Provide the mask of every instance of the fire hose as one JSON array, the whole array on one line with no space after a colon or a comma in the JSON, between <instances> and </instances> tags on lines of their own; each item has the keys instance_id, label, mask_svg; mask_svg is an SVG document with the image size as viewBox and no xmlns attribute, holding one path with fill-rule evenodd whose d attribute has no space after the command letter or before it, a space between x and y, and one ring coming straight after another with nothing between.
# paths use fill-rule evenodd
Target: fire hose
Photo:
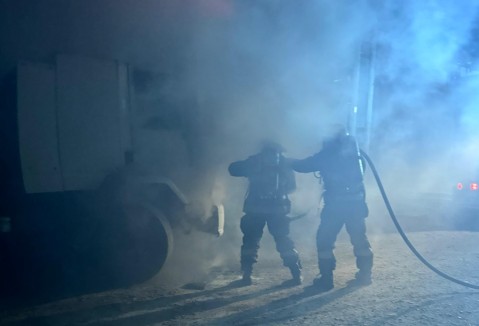
<instances>
[{"instance_id":1,"label":"fire hose","mask_svg":"<svg viewBox=\"0 0 479 326\"><path fill-rule=\"evenodd\" d=\"M418 251L410 241L403 230L396 217L383 186L381 180L375 167L371 159L365 152L361 150L361 155L365 158L373 173L374 177L379 189L389 214L396 228L403 240L416 257L427 267L435 273L440 276L450 281L461 285L466 287L475 289L479 289L479 285L472 284L468 282L455 278L443 272L435 267L424 258Z\"/></svg>"}]
</instances>

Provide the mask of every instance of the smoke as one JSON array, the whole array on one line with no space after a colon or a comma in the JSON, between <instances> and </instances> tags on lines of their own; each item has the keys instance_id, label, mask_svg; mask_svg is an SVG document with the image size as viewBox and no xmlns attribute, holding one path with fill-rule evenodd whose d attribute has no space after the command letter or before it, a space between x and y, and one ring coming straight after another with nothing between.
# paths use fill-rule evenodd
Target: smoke
<instances>
[{"instance_id":1,"label":"smoke","mask_svg":"<svg viewBox=\"0 0 479 326\"><path fill-rule=\"evenodd\" d=\"M412 128L404 128L406 133L423 129L423 134L430 133L437 134L438 127L448 123L440 119L460 119L461 111L468 111L466 101L475 101L471 96L460 99L464 84L461 80L457 80L462 71L471 68L471 46L474 28L477 23L477 13L478 5L467 1L462 1L460 5L453 5L446 1L428 1L420 2L410 1L398 5L391 2L382 22L384 27L378 34L378 43L381 47L378 75L379 82L391 87L383 91L386 98L381 101L377 110L382 112L379 121L386 119L410 123Z\"/></svg>"},{"instance_id":2,"label":"smoke","mask_svg":"<svg viewBox=\"0 0 479 326\"><path fill-rule=\"evenodd\" d=\"M376 45L376 71L371 152L394 203L401 203L400 211L418 217L415 193L447 192L452 168L450 161L459 152L467 156L479 146L473 140L476 136L478 77L463 78L464 72L476 70L478 5L473 1L426 0L422 1L337 0L293 1L280 0L128 1L63 1L44 0L43 15L23 10L24 20L5 19L8 29L18 31L19 42L1 32L2 40L9 45L5 56L43 60L54 53L66 52L121 60L152 73L138 99L137 117L133 125L141 130L136 136L136 158L144 166L171 177L191 198L201 201L222 201L226 208L226 233L221 241L224 259L229 262L238 257L240 242L239 221L246 182L228 176L227 167L230 162L245 158L255 152L263 139L270 139L282 143L288 156L302 158L319 150L331 124L346 122L353 106L355 75L361 44L366 41ZM314 251L314 230L320 221L315 214L321 189L313 175L297 175L298 191L292 196L294 213L301 213L310 210L311 214L292 225L293 236L303 251ZM368 171L368 202L372 211L368 224L373 231L382 231L391 227ZM50 31L54 23L65 28L56 28L45 41L33 40L36 31Z\"/></svg>"},{"instance_id":3,"label":"smoke","mask_svg":"<svg viewBox=\"0 0 479 326\"><path fill-rule=\"evenodd\" d=\"M216 100L212 108L222 123L222 130L233 143L251 144L250 148L262 138L271 138L283 143L288 148L297 148L298 143L319 145L323 127L334 121L343 121L347 114L344 107L338 110L338 102L345 91L336 85L338 80L347 79L357 53L358 40L369 28L366 17L352 14L349 6L320 1L298 4L285 1L276 2L266 1L235 2L236 15L223 26L205 26L201 38L207 41L199 43L196 49L201 65L196 75L207 77L198 82L198 88L204 97ZM359 10L364 13L366 5L358 2ZM366 25L359 30L352 27ZM245 126L249 132L244 132Z\"/></svg>"},{"instance_id":4,"label":"smoke","mask_svg":"<svg viewBox=\"0 0 479 326\"><path fill-rule=\"evenodd\" d=\"M450 193L458 175L468 166L463 163L475 161L463 159L471 156L472 141L476 135L470 123L474 120L477 95L472 91L477 84L477 78L464 76L469 72L478 68L474 56L477 52L475 42L478 18L478 4L466 1L454 5L446 1L408 1L400 3L387 2L381 13L380 26L377 36L378 51L375 106L374 137L374 156L382 168L385 185L390 185L390 194L397 201L401 213L411 217L410 225L414 230L414 224L427 229L428 223L443 219L452 224L451 216L445 216L444 194ZM436 200L430 195L437 193Z\"/></svg>"},{"instance_id":5,"label":"smoke","mask_svg":"<svg viewBox=\"0 0 479 326\"><path fill-rule=\"evenodd\" d=\"M211 80L217 80L212 92L217 100L217 116L221 121L222 143L230 142L235 152L225 152L225 157L242 158L255 149L254 144L264 137L273 138L287 146L289 156L303 157L318 150L322 139L327 136L327 126L336 122L345 122L351 107L350 99L354 90L354 74L360 43L372 40L376 46L376 82L371 150L397 211L407 227L413 230L437 227L444 207L442 194L450 192L456 171L463 168L452 163L462 147L469 157L477 143L471 141L475 136L477 78L462 78L465 71L477 69L474 59L474 32L477 28L477 4L466 1L454 4L447 1L431 1L377 2L317 1L299 4L261 1L242 3L234 19L223 32L222 43L204 50L208 58L216 58L215 52L230 57L203 66ZM367 180L371 216L368 223L373 233L393 229L374 184L368 175ZM292 198L297 210L303 211L316 206L320 188L314 178L299 176L299 190ZM308 229L314 229L319 220L311 218L295 225L297 240Z\"/></svg>"},{"instance_id":6,"label":"smoke","mask_svg":"<svg viewBox=\"0 0 479 326\"><path fill-rule=\"evenodd\" d=\"M460 141L466 141L468 152L473 145L468 141L474 134L476 91L477 81L460 77L467 70L474 69L472 44L477 21L478 4L468 1L453 4L447 1L329 1L292 2L288 1L226 1L217 1L228 8L225 14L211 16L204 13L194 21L194 31L191 36L189 64L182 72L181 92L188 90L197 99L203 128L195 140L195 147L202 148L197 159L207 178L215 181L215 197L227 205L227 236L233 241L223 246L225 256L237 258L240 244L239 220L246 183L228 176L226 168L231 161L245 158L255 152L263 139L272 139L285 145L287 156L302 158L320 150L321 141L329 134L328 126L346 122L353 106L355 76L360 47L363 42L373 42L376 52L375 72L376 76L371 150L393 202L407 227L419 229L432 226L435 212L427 211L431 206L439 207L431 193L447 193L451 184L451 160L457 153L455 148ZM309 216L292 224L292 235L301 251L309 256L314 254L314 232L319 222L317 214L321 187L312 175L298 175L298 191L292 196L294 213L310 212ZM390 231L392 227L372 179L367 175L368 201L371 213L368 222L371 232ZM266 239L266 250L274 251L271 245Z\"/></svg>"}]
</instances>

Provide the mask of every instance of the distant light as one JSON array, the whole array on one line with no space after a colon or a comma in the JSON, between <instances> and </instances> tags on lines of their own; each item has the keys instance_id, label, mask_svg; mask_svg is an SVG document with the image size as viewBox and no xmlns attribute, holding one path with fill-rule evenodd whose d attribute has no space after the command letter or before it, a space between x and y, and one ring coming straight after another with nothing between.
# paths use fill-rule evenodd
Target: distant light
<instances>
[{"instance_id":1,"label":"distant light","mask_svg":"<svg viewBox=\"0 0 479 326\"><path fill-rule=\"evenodd\" d=\"M470 188L471 190L475 191L479 189L479 187L477 183L471 183Z\"/></svg>"},{"instance_id":2,"label":"distant light","mask_svg":"<svg viewBox=\"0 0 479 326\"><path fill-rule=\"evenodd\" d=\"M463 184L462 183L458 183L457 185L457 189L460 190L464 189L463 188Z\"/></svg>"}]
</instances>

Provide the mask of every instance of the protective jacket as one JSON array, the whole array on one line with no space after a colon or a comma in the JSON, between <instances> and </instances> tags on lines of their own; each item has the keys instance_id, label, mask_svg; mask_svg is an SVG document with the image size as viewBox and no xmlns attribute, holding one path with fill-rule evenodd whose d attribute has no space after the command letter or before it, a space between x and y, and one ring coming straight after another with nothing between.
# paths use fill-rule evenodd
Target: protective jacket
<instances>
[{"instance_id":1,"label":"protective jacket","mask_svg":"<svg viewBox=\"0 0 479 326\"><path fill-rule=\"evenodd\" d=\"M287 214L290 210L290 201L287 195L295 190L296 186L294 173L291 168L289 160L280 153L272 151L263 151L244 160L231 163L229 167L229 172L232 176L249 178L249 186L243 207L243 211L248 214L264 213L269 214Z\"/></svg>"},{"instance_id":2,"label":"protective jacket","mask_svg":"<svg viewBox=\"0 0 479 326\"><path fill-rule=\"evenodd\" d=\"M293 169L298 172L306 173L319 171L322 179L324 191L324 199L326 204L334 200L341 199L356 199L364 200L364 186L363 181L364 165L355 139L349 135L342 135L334 138L324 143L321 151L314 155L302 160L295 160L292 164Z\"/></svg>"}]
</instances>

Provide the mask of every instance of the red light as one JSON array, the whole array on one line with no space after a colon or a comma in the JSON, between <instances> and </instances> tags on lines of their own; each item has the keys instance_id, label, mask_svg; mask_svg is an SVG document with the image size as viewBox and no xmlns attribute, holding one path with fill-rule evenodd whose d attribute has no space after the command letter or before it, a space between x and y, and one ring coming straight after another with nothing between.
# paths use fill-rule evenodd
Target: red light
<instances>
[{"instance_id":1,"label":"red light","mask_svg":"<svg viewBox=\"0 0 479 326\"><path fill-rule=\"evenodd\" d=\"M458 183L457 185L457 189L460 190L464 189L463 188L463 184L462 183Z\"/></svg>"},{"instance_id":2,"label":"red light","mask_svg":"<svg viewBox=\"0 0 479 326\"><path fill-rule=\"evenodd\" d=\"M478 190L479 188L478 184L476 183L471 183L470 185L470 189L474 191Z\"/></svg>"}]
</instances>

